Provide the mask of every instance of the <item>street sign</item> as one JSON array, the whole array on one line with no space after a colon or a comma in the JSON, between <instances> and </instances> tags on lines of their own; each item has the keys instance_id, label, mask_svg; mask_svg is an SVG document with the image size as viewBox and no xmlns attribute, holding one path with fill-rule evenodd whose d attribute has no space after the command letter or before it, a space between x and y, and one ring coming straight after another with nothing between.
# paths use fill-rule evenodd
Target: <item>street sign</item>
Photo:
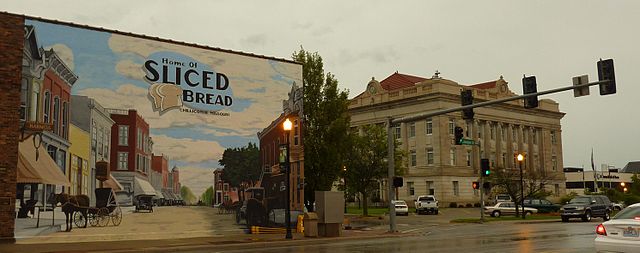
<instances>
[{"instance_id":1,"label":"street sign","mask_svg":"<svg viewBox=\"0 0 640 253\"><path fill-rule=\"evenodd\" d=\"M474 145L476 144L474 140L466 139L461 139L460 142L461 145Z\"/></svg>"},{"instance_id":2,"label":"street sign","mask_svg":"<svg viewBox=\"0 0 640 253\"><path fill-rule=\"evenodd\" d=\"M584 84L589 83L588 79L588 75L583 75L581 76L577 76L572 78L573 84L574 86ZM590 94L589 89L589 87L581 87L583 88L578 88L574 89L574 97L586 96Z\"/></svg>"}]
</instances>

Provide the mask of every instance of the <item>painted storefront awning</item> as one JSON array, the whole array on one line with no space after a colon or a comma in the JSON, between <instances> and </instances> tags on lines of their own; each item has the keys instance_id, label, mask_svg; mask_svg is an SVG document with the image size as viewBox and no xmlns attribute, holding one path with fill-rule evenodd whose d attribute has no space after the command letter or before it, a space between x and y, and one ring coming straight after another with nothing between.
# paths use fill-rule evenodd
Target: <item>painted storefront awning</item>
<instances>
[{"instance_id":1,"label":"painted storefront awning","mask_svg":"<svg viewBox=\"0 0 640 253\"><path fill-rule=\"evenodd\" d=\"M36 149L34 145L33 136L32 136L19 143L19 155L17 179L17 183L25 183L48 184L63 186L71 186L70 182L60 169L53 159L49 155L44 148L41 147L37 152L38 154L38 159L36 159Z\"/></svg>"},{"instance_id":2,"label":"painted storefront awning","mask_svg":"<svg viewBox=\"0 0 640 253\"><path fill-rule=\"evenodd\" d=\"M123 188L121 184L110 174L108 179L107 180L103 182L103 186L107 188L111 188L115 191L121 191Z\"/></svg>"},{"instance_id":3,"label":"painted storefront awning","mask_svg":"<svg viewBox=\"0 0 640 253\"><path fill-rule=\"evenodd\" d=\"M143 179L137 178L139 177L134 177L134 182L135 180L134 187L134 196L142 195L155 196L156 192L152 185L147 181Z\"/></svg>"},{"instance_id":4,"label":"painted storefront awning","mask_svg":"<svg viewBox=\"0 0 640 253\"><path fill-rule=\"evenodd\" d=\"M159 190L155 190L156 192L156 194L154 198L157 199L161 199L165 198L161 191Z\"/></svg>"}]
</instances>

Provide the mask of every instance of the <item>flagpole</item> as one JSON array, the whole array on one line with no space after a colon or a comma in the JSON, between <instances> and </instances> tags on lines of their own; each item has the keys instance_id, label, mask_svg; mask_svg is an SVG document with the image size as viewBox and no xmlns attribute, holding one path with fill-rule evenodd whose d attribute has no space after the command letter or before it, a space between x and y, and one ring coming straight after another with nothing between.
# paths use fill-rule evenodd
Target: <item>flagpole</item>
<instances>
[{"instance_id":1,"label":"flagpole","mask_svg":"<svg viewBox=\"0 0 640 253\"><path fill-rule=\"evenodd\" d=\"M582 172L583 188L583 192L587 191L586 190L586 186L585 177L584 165L582 165Z\"/></svg>"}]
</instances>

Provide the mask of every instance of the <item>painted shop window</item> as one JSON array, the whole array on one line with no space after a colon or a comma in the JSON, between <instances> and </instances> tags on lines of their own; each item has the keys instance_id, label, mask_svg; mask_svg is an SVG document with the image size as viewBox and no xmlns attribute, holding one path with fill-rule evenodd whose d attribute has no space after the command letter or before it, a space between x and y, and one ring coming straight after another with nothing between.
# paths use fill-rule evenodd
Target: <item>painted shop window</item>
<instances>
[{"instance_id":1,"label":"painted shop window","mask_svg":"<svg viewBox=\"0 0 640 253\"><path fill-rule=\"evenodd\" d=\"M67 102L63 102L62 109L62 131L61 136L65 137L63 138L68 138L68 128L67 130L68 124L68 104Z\"/></svg>"},{"instance_id":2,"label":"painted shop window","mask_svg":"<svg viewBox=\"0 0 640 253\"><path fill-rule=\"evenodd\" d=\"M128 168L128 152L118 152L118 165L117 169L120 170L127 170Z\"/></svg>"},{"instance_id":3,"label":"painted shop window","mask_svg":"<svg viewBox=\"0 0 640 253\"><path fill-rule=\"evenodd\" d=\"M20 119L23 120L27 120L27 106L29 103L28 99L29 97L28 80L26 79L22 79L21 89L21 93L20 98L21 98L20 109Z\"/></svg>"},{"instance_id":4,"label":"painted shop window","mask_svg":"<svg viewBox=\"0 0 640 253\"><path fill-rule=\"evenodd\" d=\"M59 123L60 105L60 101L59 97L56 96L54 99L53 108L53 131L55 134L59 134Z\"/></svg>"}]
</instances>

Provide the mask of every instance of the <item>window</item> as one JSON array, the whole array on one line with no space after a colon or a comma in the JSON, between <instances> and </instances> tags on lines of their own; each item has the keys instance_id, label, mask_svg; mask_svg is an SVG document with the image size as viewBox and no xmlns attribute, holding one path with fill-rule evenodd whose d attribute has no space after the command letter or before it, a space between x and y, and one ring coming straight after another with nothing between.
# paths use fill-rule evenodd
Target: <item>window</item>
<instances>
[{"instance_id":1,"label":"window","mask_svg":"<svg viewBox=\"0 0 640 253\"><path fill-rule=\"evenodd\" d=\"M435 191L434 182L432 181L426 181L426 187L428 195L435 195Z\"/></svg>"},{"instance_id":2,"label":"window","mask_svg":"<svg viewBox=\"0 0 640 253\"><path fill-rule=\"evenodd\" d=\"M97 145L97 129L95 121L92 121L92 132L91 149L94 150L95 150Z\"/></svg>"},{"instance_id":3,"label":"window","mask_svg":"<svg viewBox=\"0 0 640 253\"><path fill-rule=\"evenodd\" d=\"M53 132L57 134L59 134L59 125L60 103L60 99L57 97L54 98L53 113Z\"/></svg>"},{"instance_id":4,"label":"window","mask_svg":"<svg viewBox=\"0 0 640 253\"><path fill-rule=\"evenodd\" d=\"M394 127L394 138L396 139L400 139L401 137L401 126L400 124L396 124L392 127Z\"/></svg>"},{"instance_id":5,"label":"window","mask_svg":"<svg viewBox=\"0 0 640 253\"><path fill-rule=\"evenodd\" d=\"M449 134L452 135L454 134L455 124L455 123L454 119L449 119Z\"/></svg>"},{"instance_id":6,"label":"window","mask_svg":"<svg viewBox=\"0 0 640 253\"><path fill-rule=\"evenodd\" d=\"M507 160L506 159L506 153L502 153L502 166L505 167L506 167Z\"/></svg>"},{"instance_id":7,"label":"window","mask_svg":"<svg viewBox=\"0 0 640 253\"><path fill-rule=\"evenodd\" d=\"M130 169L127 167L129 167L127 162L129 159L129 153L125 152L118 152L118 169L121 170L125 170Z\"/></svg>"},{"instance_id":8,"label":"window","mask_svg":"<svg viewBox=\"0 0 640 253\"><path fill-rule=\"evenodd\" d=\"M457 181L453 181L453 192L454 196L459 196L459 182Z\"/></svg>"},{"instance_id":9,"label":"window","mask_svg":"<svg viewBox=\"0 0 640 253\"><path fill-rule=\"evenodd\" d=\"M550 134L551 138L551 142L552 144L556 144L556 136L555 131L551 131Z\"/></svg>"},{"instance_id":10,"label":"window","mask_svg":"<svg viewBox=\"0 0 640 253\"><path fill-rule=\"evenodd\" d=\"M433 165L434 163L434 155L433 148L427 148L427 164L429 165Z\"/></svg>"},{"instance_id":11,"label":"window","mask_svg":"<svg viewBox=\"0 0 640 253\"><path fill-rule=\"evenodd\" d=\"M105 128L101 127L98 134L99 134L99 140L97 145L98 149L98 154L102 155L104 150L103 148L105 140L104 135L104 129ZM94 132L94 139L96 134Z\"/></svg>"},{"instance_id":12,"label":"window","mask_svg":"<svg viewBox=\"0 0 640 253\"><path fill-rule=\"evenodd\" d=\"M44 121L45 123L49 123L50 121L50 95L49 91L45 91L44 100Z\"/></svg>"},{"instance_id":13,"label":"window","mask_svg":"<svg viewBox=\"0 0 640 253\"><path fill-rule=\"evenodd\" d=\"M68 104L67 102L63 102L62 109L62 131L61 136L65 137L66 139L68 136L67 132L68 133L67 129L68 125Z\"/></svg>"},{"instance_id":14,"label":"window","mask_svg":"<svg viewBox=\"0 0 640 253\"><path fill-rule=\"evenodd\" d=\"M409 122L409 138L415 137L415 122L411 122L410 124Z\"/></svg>"},{"instance_id":15,"label":"window","mask_svg":"<svg viewBox=\"0 0 640 253\"><path fill-rule=\"evenodd\" d=\"M407 182L407 185L408 195L412 196L416 194L415 193L414 182Z\"/></svg>"},{"instance_id":16,"label":"window","mask_svg":"<svg viewBox=\"0 0 640 253\"><path fill-rule=\"evenodd\" d=\"M450 151L450 165L456 165L456 152L455 148L452 148Z\"/></svg>"},{"instance_id":17,"label":"window","mask_svg":"<svg viewBox=\"0 0 640 253\"><path fill-rule=\"evenodd\" d=\"M128 133L129 127L125 125L121 125L120 127L119 125L119 135L118 144L121 146L127 146L128 144Z\"/></svg>"},{"instance_id":18,"label":"window","mask_svg":"<svg viewBox=\"0 0 640 253\"><path fill-rule=\"evenodd\" d=\"M467 166L471 166L471 151L468 150L466 153L467 153L466 158L466 160Z\"/></svg>"},{"instance_id":19,"label":"window","mask_svg":"<svg viewBox=\"0 0 640 253\"><path fill-rule=\"evenodd\" d=\"M426 133L427 135L431 135L433 132L433 123L431 118L427 118L429 119L426 119Z\"/></svg>"},{"instance_id":20,"label":"window","mask_svg":"<svg viewBox=\"0 0 640 253\"><path fill-rule=\"evenodd\" d=\"M555 155L552 155L552 159L551 157L552 163L552 169L553 171L557 171L557 159Z\"/></svg>"},{"instance_id":21,"label":"window","mask_svg":"<svg viewBox=\"0 0 640 253\"><path fill-rule=\"evenodd\" d=\"M22 79L21 90L21 94L20 113L20 119L22 120L26 120L27 118L27 104L29 103L28 98L29 97L28 80L26 79Z\"/></svg>"},{"instance_id":22,"label":"window","mask_svg":"<svg viewBox=\"0 0 640 253\"><path fill-rule=\"evenodd\" d=\"M298 120L294 120L294 145L299 145L299 127Z\"/></svg>"},{"instance_id":23,"label":"window","mask_svg":"<svg viewBox=\"0 0 640 253\"><path fill-rule=\"evenodd\" d=\"M137 128L137 136L136 141L137 139L137 143L136 147L141 150L142 150L142 130L139 128Z\"/></svg>"},{"instance_id":24,"label":"window","mask_svg":"<svg viewBox=\"0 0 640 253\"><path fill-rule=\"evenodd\" d=\"M41 105L40 96L40 86L39 84L34 82L32 85L32 93L31 104L29 109L30 119L36 121L40 121L40 103Z\"/></svg>"},{"instance_id":25,"label":"window","mask_svg":"<svg viewBox=\"0 0 640 253\"><path fill-rule=\"evenodd\" d=\"M410 162L411 166L416 166L416 152L415 150L411 150L410 153Z\"/></svg>"}]
</instances>

